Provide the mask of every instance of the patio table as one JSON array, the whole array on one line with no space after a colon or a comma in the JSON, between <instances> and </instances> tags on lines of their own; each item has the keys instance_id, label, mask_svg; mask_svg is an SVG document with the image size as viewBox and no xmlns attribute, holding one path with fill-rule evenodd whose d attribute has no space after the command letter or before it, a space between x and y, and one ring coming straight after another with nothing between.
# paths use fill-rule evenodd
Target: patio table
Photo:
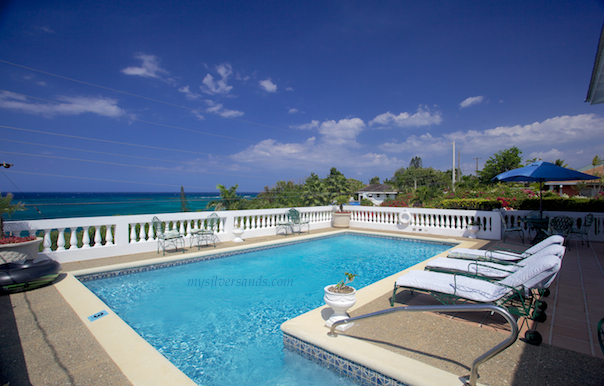
<instances>
[{"instance_id":1,"label":"patio table","mask_svg":"<svg viewBox=\"0 0 604 386\"><path fill-rule=\"evenodd\" d=\"M535 244L540 241L548 237L546 230L547 231L549 224L549 218L524 218L520 220L525 223L530 229L534 229L537 233L531 242L531 244Z\"/></svg>"}]
</instances>

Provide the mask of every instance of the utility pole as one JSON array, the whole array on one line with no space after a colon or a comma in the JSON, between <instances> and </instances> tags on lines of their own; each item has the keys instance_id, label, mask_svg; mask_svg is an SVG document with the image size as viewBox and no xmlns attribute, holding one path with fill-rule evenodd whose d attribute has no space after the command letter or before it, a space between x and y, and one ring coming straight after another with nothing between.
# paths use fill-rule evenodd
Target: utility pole
<instances>
[{"instance_id":1,"label":"utility pole","mask_svg":"<svg viewBox=\"0 0 604 386\"><path fill-rule=\"evenodd\" d=\"M472 158L476 160L476 178L478 175L478 160L482 158L479 157L474 157Z\"/></svg>"},{"instance_id":2,"label":"utility pole","mask_svg":"<svg viewBox=\"0 0 604 386\"><path fill-rule=\"evenodd\" d=\"M460 150L458 150L458 154L457 165L458 169L457 170L457 178L459 183L461 183L461 171L460 154Z\"/></svg>"},{"instance_id":3,"label":"utility pole","mask_svg":"<svg viewBox=\"0 0 604 386\"><path fill-rule=\"evenodd\" d=\"M452 176L452 191L455 192L455 180L456 182L455 174L455 170L456 166L455 161L455 141L453 141L453 157Z\"/></svg>"}]
</instances>

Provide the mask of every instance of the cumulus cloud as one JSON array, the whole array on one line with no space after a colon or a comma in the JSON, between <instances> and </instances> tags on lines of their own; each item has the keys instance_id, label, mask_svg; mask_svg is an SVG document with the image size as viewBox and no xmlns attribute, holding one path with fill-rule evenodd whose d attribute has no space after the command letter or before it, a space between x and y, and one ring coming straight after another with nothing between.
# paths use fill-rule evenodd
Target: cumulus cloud
<instances>
[{"instance_id":1,"label":"cumulus cloud","mask_svg":"<svg viewBox=\"0 0 604 386\"><path fill-rule=\"evenodd\" d=\"M203 83L200 87L201 91L205 93L210 95L221 94L227 94L231 91L233 87L227 84L228 80L233 74L232 67L230 64L227 63L216 66L216 72L220 75L220 79L215 80L215 79L212 75L208 73L201 83Z\"/></svg>"},{"instance_id":2,"label":"cumulus cloud","mask_svg":"<svg viewBox=\"0 0 604 386\"><path fill-rule=\"evenodd\" d=\"M471 106L474 105L482 103L484 100L484 96L478 96L474 97L469 97L460 103L460 109L466 108Z\"/></svg>"},{"instance_id":3,"label":"cumulus cloud","mask_svg":"<svg viewBox=\"0 0 604 386\"><path fill-rule=\"evenodd\" d=\"M555 162L555 160L564 158L564 153L555 148L545 152L544 151L532 152L529 154L528 158L533 159L533 158L539 160L539 159L544 160L550 162Z\"/></svg>"},{"instance_id":4,"label":"cumulus cloud","mask_svg":"<svg viewBox=\"0 0 604 386\"><path fill-rule=\"evenodd\" d=\"M184 93L186 98L190 100L200 99L201 95L190 91L190 87L188 85L179 88L178 91Z\"/></svg>"},{"instance_id":5,"label":"cumulus cloud","mask_svg":"<svg viewBox=\"0 0 604 386\"><path fill-rule=\"evenodd\" d=\"M289 114L293 114L298 112L298 109L294 108L290 108L288 112Z\"/></svg>"},{"instance_id":6,"label":"cumulus cloud","mask_svg":"<svg viewBox=\"0 0 604 386\"><path fill-rule=\"evenodd\" d=\"M349 119L342 119L337 122L334 120L329 120L322 123L318 129L319 133L323 136L323 140L328 143L338 145L344 145L357 147L356 136L365 128L365 123L360 118L353 118Z\"/></svg>"},{"instance_id":7,"label":"cumulus cloud","mask_svg":"<svg viewBox=\"0 0 604 386\"><path fill-rule=\"evenodd\" d=\"M231 118L238 117L244 115L244 113L240 111L227 109L221 104L216 103L210 100L204 100L209 107L205 110L207 112L219 115L226 118Z\"/></svg>"},{"instance_id":8,"label":"cumulus cloud","mask_svg":"<svg viewBox=\"0 0 604 386\"><path fill-rule=\"evenodd\" d=\"M426 106L420 106L415 114L410 114L406 112L400 113L399 115L395 115L390 112L387 112L379 115L369 122L370 126L376 125L386 126L409 127L417 127L441 124L442 120L441 112L437 111L432 113Z\"/></svg>"},{"instance_id":9,"label":"cumulus cloud","mask_svg":"<svg viewBox=\"0 0 604 386\"><path fill-rule=\"evenodd\" d=\"M285 90L288 91L293 91L295 90L291 87L286 87Z\"/></svg>"},{"instance_id":10,"label":"cumulus cloud","mask_svg":"<svg viewBox=\"0 0 604 386\"><path fill-rule=\"evenodd\" d=\"M56 98L62 102L57 104L47 103L37 103L29 101L27 97L10 92L4 91L0 93L0 108L22 111L26 113L50 117L58 115L77 115L85 113L92 113L112 117L120 117L126 115L126 111L117 106L117 100L109 98L97 97L72 97L60 96Z\"/></svg>"},{"instance_id":11,"label":"cumulus cloud","mask_svg":"<svg viewBox=\"0 0 604 386\"><path fill-rule=\"evenodd\" d=\"M168 75L170 73L168 71L160 67L159 60L156 56L140 53L134 56L136 59L140 59L142 63L140 67L128 67L121 70L121 72L127 75L131 75L140 76L148 78L155 78L160 79L166 81L172 81L169 79L164 78L164 75Z\"/></svg>"},{"instance_id":12,"label":"cumulus cloud","mask_svg":"<svg viewBox=\"0 0 604 386\"><path fill-rule=\"evenodd\" d=\"M305 130L309 130L316 129L319 127L320 123L318 120L313 120L309 123L303 124L290 126L290 128L294 129Z\"/></svg>"},{"instance_id":13,"label":"cumulus cloud","mask_svg":"<svg viewBox=\"0 0 604 386\"><path fill-rule=\"evenodd\" d=\"M441 137L433 137L430 133L426 133L420 136L414 135L410 136L403 142L399 142L395 140L383 144L379 146L380 149L389 153L395 153L412 152L422 156L438 155L450 151L451 146L451 142Z\"/></svg>"},{"instance_id":14,"label":"cumulus cloud","mask_svg":"<svg viewBox=\"0 0 604 386\"><path fill-rule=\"evenodd\" d=\"M276 85L272 82L270 78L268 79L259 81L259 84L261 88L268 92L276 92L277 88L277 85Z\"/></svg>"}]
</instances>

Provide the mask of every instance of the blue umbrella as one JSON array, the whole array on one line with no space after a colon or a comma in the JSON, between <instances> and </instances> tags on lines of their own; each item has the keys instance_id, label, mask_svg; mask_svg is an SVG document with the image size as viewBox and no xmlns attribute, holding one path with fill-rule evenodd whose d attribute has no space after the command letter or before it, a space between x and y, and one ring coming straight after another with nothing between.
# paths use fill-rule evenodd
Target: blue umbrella
<instances>
[{"instance_id":1,"label":"blue umbrella","mask_svg":"<svg viewBox=\"0 0 604 386\"><path fill-rule=\"evenodd\" d=\"M511 182L540 182L540 212L542 215L542 201L541 192L543 182L550 181L566 181L599 179L600 177L583 173L573 170L558 166L552 163L542 161L538 161L524 167L507 171L496 176L491 180L494 182L498 181Z\"/></svg>"}]
</instances>

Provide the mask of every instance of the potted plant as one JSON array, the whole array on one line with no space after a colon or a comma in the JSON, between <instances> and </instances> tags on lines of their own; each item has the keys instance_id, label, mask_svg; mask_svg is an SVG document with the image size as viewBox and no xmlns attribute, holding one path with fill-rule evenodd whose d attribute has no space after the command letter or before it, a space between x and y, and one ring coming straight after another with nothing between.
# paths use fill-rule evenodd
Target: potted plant
<instances>
[{"instance_id":1,"label":"potted plant","mask_svg":"<svg viewBox=\"0 0 604 386\"><path fill-rule=\"evenodd\" d=\"M473 239L477 238L476 234L480 229L480 223L478 219L474 219L468 224L467 228L470 233L468 237Z\"/></svg>"},{"instance_id":2,"label":"potted plant","mask_svg":"<svg viewBox=\"0 0 604 386\"><path fill-rule=\"evenodd\" d=\"M39 246L43 239L32 236L23 237L13 236L6 236L4 230L4 214L10 215L16 211L25 210L22 203L12 204L13 195L9 193L4 196L0 196L0 263L7 263L15 261L29 260L37 258Z\"/></svg>"},{"instance_id":3,"label":"potted plant","mask_svg":"<svg viewBox=\"0 0 604 386\"><path fill-rule=\"evenodd\" d=\"M331 316L326 322L326 326L330 327L337 321L349 318L349 316L346 311L356 303L356 290L347 284L352 282L357 275L345 271L345 277L341 282L335 285L329 285L324 288L324 300L327 305L332 308L333 312ZM349 323L337 327L338 330L343 331L353 326L354 323Z\"/></svg>"},{"instance_id":4,"label":"potted plant","mask_svg":"<svg viewBox=\"0 0 604 386\"><path fill-rule=\"evenodd\" d=\"M340 228L348 228L349 226L351 216L351 212L344 212L343 205L349 203L349 196L342 195L337 196L335 201L338 206L339 204L339 211L334 212L333 217L333 227Z\"/></svg>"}]
</instances>

